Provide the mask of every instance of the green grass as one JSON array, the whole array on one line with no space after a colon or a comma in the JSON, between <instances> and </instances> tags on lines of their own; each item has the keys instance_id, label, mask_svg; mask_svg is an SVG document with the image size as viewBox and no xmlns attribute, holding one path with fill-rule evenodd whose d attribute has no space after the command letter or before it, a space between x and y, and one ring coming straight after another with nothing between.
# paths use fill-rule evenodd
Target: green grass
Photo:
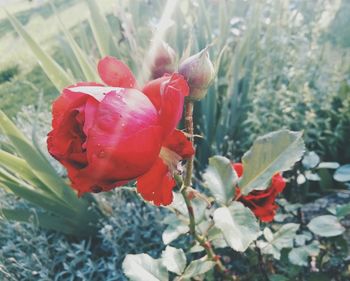
<instances>
[{"instance_id":1,"label":"green grass","mask_svg":"<svg viewBox=\"0 0 350 281\"><path fill-rule=\"evenodd\" d=\"M47 77L40 67L41 66L35 66L29 73L15 76L10 81L0 84L0 93L1 107L8 116L13 117L20 111L23 106L30 105L37 105L39 101L40 92L42 91L43 100L46 107L54 100L54 99L58 94L57 90L47 78ZM39 92L32 86L34 85L37 89L40 89Z\"/></svg>"},{"instance_id":2,"label":"green grass","mask_svg":"<svg viewBox=\"0 0 350 281\"><path fill-rule=\"evenodd\" d=\"M32 5L32 8L21 11L15 13L16 18L24 25L25 25L29 22L31 17L35 14L40 16L46 19L53 15L53 10L52 12L51 6L49 2L44 3L40 5ZM78 0L57 0L53 2L55 3L55 7L56 6L58 11L61 11L69 7L78 2ZM5 34L9 32L12 28L10 23L6 17L5 17L0 20L0 37L4 36Z\"/></svg>"}]
</instances>

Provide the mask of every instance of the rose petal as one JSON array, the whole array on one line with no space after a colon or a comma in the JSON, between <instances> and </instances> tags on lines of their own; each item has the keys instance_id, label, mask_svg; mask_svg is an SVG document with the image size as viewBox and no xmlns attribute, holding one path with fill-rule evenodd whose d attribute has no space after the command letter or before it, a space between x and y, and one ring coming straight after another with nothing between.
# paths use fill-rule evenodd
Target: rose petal
<instances>
[{"instance_id":1,"label":"rose petal","mask_svg":"<svg viewBox=\"0 0 350 281\"><path fill-rule=\"evenodd\" d=\"M284 179L281 175L281 174L278 173L276 174L272 177L271 185L276 189L278 193L281 193L284 189L286 185L286 183Z\"/></svg>"},{"instance_id":2,"label":"rose petal","mask_svg":"<svg viewBox=\"0 0 350 281\"><path fill-rule=\"evenodd\" d=\"M108 86L126 88L135 88L136 80L133 74L127 65L126 65L121 61L111 56L107 56L99 61L98 66L98 71L101 78Z\"/></svg>"},{"instance_id":3,"label":"rose petal","mask_svg":"<svg viewBox=\"0 0 350 281\"><path fill-rule=\"evenodd\" d=\"M146 84L142 90L142 91L151 101L158 111L162 110L161 109L162 102L161 91L162 85L163 85L169 81L170 76L168 75L164 75L163 77L153 80L152 80Z\"/></svg>"},{"instance_id":4,"label":"rose petal","mask_svg":"<svg viewBox=\"0 0 350 281\"><path fill-rule=\"evenodd\" d=\"M241 177L243 174L243 165L240 163L235 163L231 165L233 166L233 168L237 174L238 177Z\"/></svg>"},{"instance_id":5,"label":"rose petal","mask_svg":"<svg viewBox=\"0 0 350 281\"><path fill-rule=\"evenodd\" d=\"M168 168L160 158L158 159L149 171L137 179L137 190L145 200L149 201L153 201L154 204L158 206L163 205L168 205L172 202L173 198L172 191L176 184L169 171Z\"/></svg>"},{"instance_id":6,"label":"rose petal","mask_svg":"<svg viewBox=\"0 0 350 281\"><path fill-rule=\"evenodd\" d=\"M192 144L187 138L183 132L179 130L174 130L166 139L163 144L163 147L166 147L171 150L175 152L179 155L180 155L182 159L187 159L191 157L195 152Z\"/></svg>"},{"instance_id":7,"label":"rose petal","mask_svg":"<svg viewBox=\"0 0 350 281\"><path fill-rule=\"evenodd\" d=\"M275 214L278 207L275 203L276 196L281 192L282 192L285 186L285 181L281 175L278 173L272 177L270 186L264 190L255 190L251 192L246 196L242 196L238 187L236 189L236 198L241 202L247 207L250 208L259 219L264 222L269 222L273 220ZM243 165L240 163L235 163L231 165L239 177L241 177L243 173Z\"/></svg>"},{"instance_id":8,"label":"rose petal","mask_svg":"<svg viewBox=\"0 0 350 281\"><path fill-rule=\"evenodd\" d=\"M180 120L182 116L184 101L184 97L188 95L189 89L187 83L182 75L175 73L175 74L157 79L150 82L143 88L143 93L151 100L154 105L158 110L160 115L160 120L164 131L163 135L166 137L175 129Z\"/></svg>"},{"instance_id":9,"label":"rose petal","mask_svg":"<svg viewBox=\"0 0 350 281\"><path fill-rule=\"evenodd\" d=\"M93 126L88 132L86 145L89 165L89 172L94 173L95 178L103 178L111 181L115 179L124 180L128 180L136 178L150 169L160 152L162 139L162 129L159 123L158 115L154 107L148 99L140 92L134 89L125 89L121 92L113 91L107 94L100 104L96 112L96 118Z\"/></svg>"}]
</instances>

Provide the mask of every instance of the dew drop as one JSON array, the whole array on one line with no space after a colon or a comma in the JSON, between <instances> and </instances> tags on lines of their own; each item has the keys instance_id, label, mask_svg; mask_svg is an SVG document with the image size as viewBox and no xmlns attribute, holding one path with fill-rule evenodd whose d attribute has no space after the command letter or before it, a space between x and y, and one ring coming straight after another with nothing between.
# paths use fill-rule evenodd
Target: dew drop
<instances>
[{"instance_id":1,"label":"dew drop","mask_svg":"<svg viewBox=\"0 0 350 281\"><path fill-rule=\"evenodd\" d=\"M99 151L97 155L99 159L100 158L104 158L106 156L106 152L104 150L100 150L102 151Z\"/></svg>"}]
</instances>

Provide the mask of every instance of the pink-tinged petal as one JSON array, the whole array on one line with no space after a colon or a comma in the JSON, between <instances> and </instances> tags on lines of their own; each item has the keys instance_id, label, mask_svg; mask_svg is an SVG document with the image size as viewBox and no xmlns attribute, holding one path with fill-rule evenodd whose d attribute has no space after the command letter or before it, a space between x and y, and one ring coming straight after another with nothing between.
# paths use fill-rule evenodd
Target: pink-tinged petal
<instances>
[{"instance_id":1,"label":"pink-tinged petal","mask_svg":"<svg viewBox=\"0 0 350 281\"><path fill-rule=\"evenodd\" d=\"M135 88L136 80L134 76L128 66L121 61L111 56L107 56L99 61L98 66L98 71L101 78L108 86L126 88Z\"/></svg>"},{"instance_id":2,"label":"pink-tinged petal","mask_svg":"<svg viewBox=\"0 0 350 281\"><path fill-rule=\"evenodd\" d=\"M163 129L163 136L166 137L175 129L180 120L182 116L184 101L184 97L188 95L189 91L189 88L185 80L182 75L175 73L170 76L165 76L150 82L144 87L143 92L150 99L154 105L158 110L160 115L160 119Z\"/></svg>"},{"instance_id":3,"label":"pink-tinged petal","mask_svg":"<svg viewBox=\"0 0 350 281\"><path fill-rule=\"evenodd\" d=\"M88 97L88 93L76 91L71 90L82 87L105 87L101 84L90 82L81 82L74 85L72 85L64 89L59 97L53 102L52 107L52 114L53 119L52 124L54 128L60 123L63 118L65 113L69 113L71 108L74 108L85 102Z\"/></svg>"},{"instance_id":4,"label":"pink-tinged petal","mask_svg":"<svg viewBox=\"0 0 350 281\"><path fill-rule=\"evenodd\" d=\"M158 206L163 205L165 206L171 204L173 197L172 191L176 184L169 171L168 168L160 158L158 159L149 171L137 179L137 190L146 201L151 201Z\"/></svg>"},{"instance_id":5,"label":"pink-tinged petal","mask_svg":"<svg viewBox=\"0 0 350 281\"><path fill-rule=\"evenodd\" d=\"M113 91L121 91L125 88L112 87L102 86L77 86L75 87L70 87L64 90L64 93L68 93L68 95L72 96L77 95L81 95L81 94L89 96L93 98L97 101L100 102L104 99L106 94Z\"/></svg>"},{"instance_id":6,"label":"pink-tinged petal","mask_svg":"<svg viewBox=\"0 0 350 281\"><path fill-rule=\"evenodd\" d=\"M95 114L95 119L93 127L88 131L86 146L89 165L86 169L88 173L93 173L95 179L106 179L111 182L116 179L121 180L129 180L134 179L147 171L153 164L157 158L160 151L162 139L162 129L159 123L159 118L157 112L152 104L147 97L140 92L134 89L121 89L118 91L113 91L107 94L100 104Z\"/></svg>"},{"instance_id":7,"label":"pink-tinged petal","mask_svg":"<svg viewBox=\"0 0 350 281\"><path fill-rule=\"evenodd\" d=\"M169 149L173 151L177 154L181 156L182 159L187 159L191 157L195 152L192 144L187 138L183 132L179 130L174 130L166 139L163 144L163 147L167 147Z\"/></svg>"}]
</instances>

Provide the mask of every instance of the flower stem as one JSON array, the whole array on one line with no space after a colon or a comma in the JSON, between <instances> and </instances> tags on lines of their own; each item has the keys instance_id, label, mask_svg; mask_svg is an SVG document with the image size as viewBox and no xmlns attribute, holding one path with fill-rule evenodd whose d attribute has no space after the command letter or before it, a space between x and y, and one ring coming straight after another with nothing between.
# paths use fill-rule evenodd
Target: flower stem
<instances>
[{"instance_id":1,"label":"flower stem","mask_svg":"<svg viewBox=\"0 0 350 281\"><path fill-rule=\"evenodd\" d=\"M194 143L194 138L193 117L193 110L194 106L193 101L189 100L186 100L185 107L185 124L186 132L187 132L189 136L189 140L190 140L193 145ZM190 159L187 160L186 167L186 172L185 176L184 183L185 188L190 187L191 187L192 183L193 165L194 159L194 155L192 155Z\"/></svg>"},{"instance_id":2,"label":"flower stem","mask_svg":"<svg viewBox=\"0 0 350 281\"><path fill-rule=\"evenodd\" d=\"M219 258L212 247L210 241L204 236L197 233L196 228L196 224L195 217L192 204L190 199L188 195L188 189L190 189L192 185L193 165L194 159L193 155L187 162L186 167L186 171L183 186L181 189L181 193L183 197L188 211L189 217L189 225L190 233L195 240L204 248L207 254L209 260L216 262L217 269L227 277L227 280L234 280L234 278L228 274L228 271ZM194 144L193 113L193 109L194 105L192 100L186 100L185 107L185 128L191 142Z\"/></svg>"}]
</instances>

